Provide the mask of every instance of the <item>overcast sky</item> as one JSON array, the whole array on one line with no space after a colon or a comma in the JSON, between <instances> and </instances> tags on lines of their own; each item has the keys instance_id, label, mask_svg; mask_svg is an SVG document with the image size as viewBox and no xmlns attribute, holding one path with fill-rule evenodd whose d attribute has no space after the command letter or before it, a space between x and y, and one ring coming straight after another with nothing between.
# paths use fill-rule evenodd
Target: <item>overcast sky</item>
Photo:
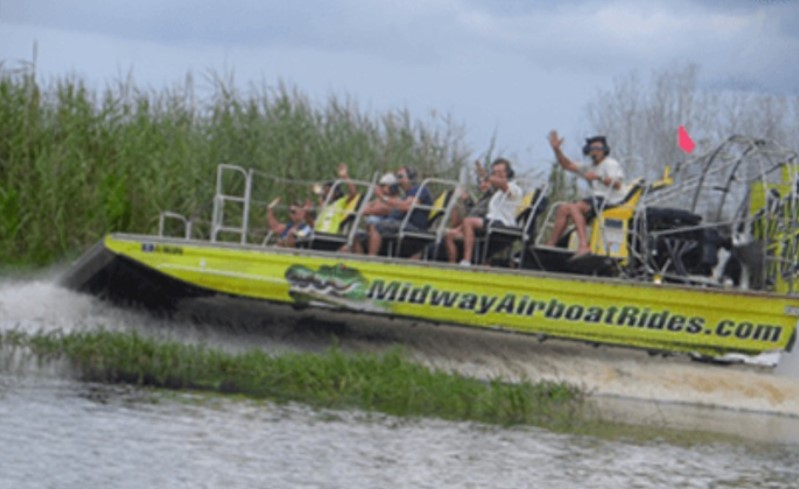
<instances>
[{"instance_id":1,"label":"overcast sky","mask_svg":"<svg viewBox=\"0 0 799 489\"><path fill-rule=\"evenodd\" d=\"M554 127L567 136L567 149L575 154L590 128L583 118L585 105L616 78L637 70L643 75L687 62L698 63L703 87L715 90L732 88L783 94L799 94L799 0L745 0L713 1L689 0L540 1L526 0L320 0L309 1L217 0L0 0L0 58L7 67L32 57L34 41L38 44L37 72L44 78L76 73L97 88L131 73L138 84L157 88L182 81L189 70L199 77L210 70L234 73L237 84L290 82L320 102L330 94L348 95L367 111L406 108L422 119L432 111L449 114L465 125L467 144L477 151L484 150L496 130L500 150L528 168L552 158L544 136Z\"/></svg>"}]
</instances>

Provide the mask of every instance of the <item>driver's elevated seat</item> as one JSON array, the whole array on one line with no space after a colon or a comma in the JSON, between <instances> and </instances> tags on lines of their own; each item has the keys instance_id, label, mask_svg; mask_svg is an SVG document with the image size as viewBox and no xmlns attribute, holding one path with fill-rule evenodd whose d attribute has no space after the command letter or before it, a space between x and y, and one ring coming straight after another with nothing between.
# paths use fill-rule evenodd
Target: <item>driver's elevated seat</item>
<instances>
[{"instance_id":1,"label":"driver's elevated seat","mask_svg":"<svg viewBox=\"0 0 799 489\"><path fill-rule=\"evenodd\" d=\"M624 198L618 203L599 210L597 216L589 223L590 241L591 254L610 257L625 261L629 258L628 238L630 225L639 203L646 189L643 178L638 178L628 185Z\"/></svg>"}]
</instances>

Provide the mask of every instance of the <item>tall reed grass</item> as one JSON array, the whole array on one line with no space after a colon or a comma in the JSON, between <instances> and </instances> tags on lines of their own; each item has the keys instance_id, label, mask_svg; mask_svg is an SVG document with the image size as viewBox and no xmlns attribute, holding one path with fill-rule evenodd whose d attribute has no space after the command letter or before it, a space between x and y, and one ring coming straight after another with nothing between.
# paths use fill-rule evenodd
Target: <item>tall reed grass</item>
<instances>
[{"instance_id":1,"label":"tall reed grass","mask_svg":"<svg viewBox=\"0 0 799 489\"><path fill-rule=\"evenodd\" d=\"M199 85L190 74L183 83L159 90L141 88L128 78L99 89L90 88L82 78L67 76L44 83L37 79L31 66L13 70L0 65L0 262L7 264L44 264L80 250L110 231L155 232L160 211L171 210L190 216L212 199L216 164L225 162L254 168L284 179L315 180L334 178L337 163L348 162L352 177L368 180L374 172L409 164L418 167L422 174L456 176L467 155L460 128L446 117L416 121L406 109L370 115L349 98L332 96L323 103L315 103L297 88L285 84L252 86L245 92L238 89L231 76L210 75ZM276 183L274 193L279 194L286 189Z\"/></svg>"},{"instance_id":2,"label":"tall reed grass","mask_svg":"<svg viewBox=\"0 0 799 489\"><path fill-rule=\"evenodd\" d=\"M144 338L134 333L90 332L62 334L58 333L29 335L12 331L0 334L0 346L4 349L26 348L41 360L65 358L75 365L84 379L94 381L232 393L279 401L297 401L324 408L357 408L401 416L419 416L507 425L526 424L564 429L575 423L582 399L581 391L565 384L524 382L511 385L500 381L487 382L439 371L433 371L407 360L398 349L385 354L345 354L334 348L323 354L288 354L274 357L256 349L244 354L234 355L206 347Z\"/></svg>"}]
</instances>

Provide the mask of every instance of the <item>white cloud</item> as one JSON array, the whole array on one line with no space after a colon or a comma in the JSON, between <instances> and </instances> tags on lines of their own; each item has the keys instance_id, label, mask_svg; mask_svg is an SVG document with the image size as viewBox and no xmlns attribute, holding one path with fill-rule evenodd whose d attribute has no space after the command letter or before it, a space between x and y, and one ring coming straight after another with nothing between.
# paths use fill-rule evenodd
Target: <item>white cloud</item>
<instances>
[{"instance_id":1,"label":"white cloud","mask_svg":"<svg viewBox=\"0 0 799 489\"><path fill-rule=\"evenodd\" d=\"M756 66L749 78L769 80L757 72L786 70L785 54L795 46L796 34L784 25L795 5L772 2L733 3L733 7L694 0L635 2L629 0L537 3L535 7L520 1L486 2L463 0L391 0L364 2L355 0L288 2L250 0L214 1L172 0L168 2L151 0L123 3L94 0L7 0L0 5L0 18L9 23L25 24L175 45L221 45L236 49L278 46L295 46L333 52L364 53L405 63L436 63L455 58L465 59L472 53L517 53L529 63L578 74L599 72L609 77L634 67L652 68L679 58L710 65L713 72L738 77L745 75L745 64ZM756 39L759 53L747 48Z\"/></svg>"},{"instance_id":2,"label":"white cloud","mask_svg":"<svg viewBox=\"0 0 799 489\"><path fill-rule=\"evenodd\" d=\"M0 4L0 59L29 58L34 38L39 42L41 73L61 74L73 71L92 79L119 78L132 69L136 79L154 86L180 81L187 71L233 70L239 82L286 79L320 99L331 91L350 94L364 106L379 109L407 106L420 115L434 107L467 122L474 147L484 147L496 127L500 133L500 145L519 152L530 146L537 159L549 156L542 136L554 125L568 134L580 135L582 106L600 89L608 86L614 78L636 69L644 73L672 65L677 61L694 61L702 67L701 75L719 85L743 83L773 91L799 91L799 65L793 61L799 51L797 4L736 3L734 8L693 0L634 2L630 0L537 2L517 0L419 0L278 2L262 0L207 1L175 0L143 0L123 3L100 0L3 0Z\"/></svg>"}]
</instances>

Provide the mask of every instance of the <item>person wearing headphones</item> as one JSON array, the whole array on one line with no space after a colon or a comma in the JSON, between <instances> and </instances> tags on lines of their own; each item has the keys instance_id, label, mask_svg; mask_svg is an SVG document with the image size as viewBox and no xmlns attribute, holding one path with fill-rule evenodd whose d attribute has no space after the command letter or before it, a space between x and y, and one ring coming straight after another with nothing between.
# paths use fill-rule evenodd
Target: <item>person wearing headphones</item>
<instances>
[{"instance_id":1,"label":"person wearing headphones","mask_svg":"<svg viewBox=\"0 0 799 489\"><path fill-rule=\"evenodd\" d=\"M375 192L376 198L365 205L362 215L366 224L368 229L375 226L383 220L388 219L393 210L386 202L393 197L398 197L400 194L400 187L394 172L386 172L379 180ZM357 254L364 254L364 250L368 247L368 232L359 231L357 237L349 248L345 244L339 251L350 251ZM379 193L380 197L376 197Z\"/></svg>"},{"instance_id":2,"label":"person wearing headphones","mask_svg":"<svg viewBox=\"0 0 799 489\"><path fill-rule=\"evenodd\" d=\"M448 230L445 236L445 245L450 263L455 263L457 259L457 247L455 240L463 239L463 256L459 264L465 266L471 265L477 231L486 229L490 225L498 225L510 227L516 227L516 212L523 199L523 191L513 180L515 175L510 162L503 158L497 158L491 165L491 171L489 175L481 165L476 165L479 179L484 180L495 190L489 200L486 214L482 216L476 216L472 215L464 219L460 226Z\"/></svg>"},{"instance_id":3,"label":"person wearing headphones","mask_svg":"<svg viewBox=\"0 0 799 489\"><path fill-rule=\"evenodd\" d=\"M313 185L312 192L318 196L318 209L324 209L326 203L331 204L344 196L338 187L333 195L329 195L335 186L336 180L330 180L320 184L318 183ZM346 187L347 191L347 203L357 196L357 190L348 173L348 165L345 163L339 163L337 170L338 179L342 181Z\"/></svg>"},{"instance_id":4,"label":"person wearing headphones","mask_svg":"<svg viewBox=\"0 0 799 489\"><path fill-rule=\"evenodd\" d=\"M392 210L384 201L381 197L376 197L379 194L388 198L400 195L400 187L394 172L388 172L380 177L375 193L375 199L366 204L362 214L367 224L375 224L388 217Z\"/></svg>"},{"instance_id":5,"label":"person wearing headphones","mask_svg":"<svg viewBox=\"0 0 799 489\"><path fill-rule=\"evenodd\" d=\"M605 136L594 136L586 139L586 143L583 148L583 155L591 157L591 165L581 166L565 156L561 148L563 140L554 129L549 135L549 141L558 162L565 170L575 173L588 181L592 191L592 196L576 202L562 204L557 208L552 234L547 244L554 247L565 231L569 221L573 221L579 241L578 248L574 256L578 257L590 253L590 248L587 240L586 227L588 221L594 217L599 210L616 204L622 200L624 196L622 189L625 176L621 164L616 160L609 157L610 151Z\"/></svg>"},{"instance_id":6,"label":"person wearing headphones","mask_svg":"<svg viewBox=\"0 0 799 489\"><path fill-rule=\"evenodd\" d=\"M433 202L429 191L425 188L421 188L417 181L417 171L411 167L403 166L396 173L396 180L398 185L405 192L403 197L388 195L379 185L375 190L375 196L391 210L386 219L382 219L378 223L369 226L367 251L369 255L376 256L382 247L383 236L398 233L403 220L416 199L420 205L429 207L423 208L414 208L407 224L410 230L425 230L428 226L429 209Z\"/></svg>"}]
</instances>

